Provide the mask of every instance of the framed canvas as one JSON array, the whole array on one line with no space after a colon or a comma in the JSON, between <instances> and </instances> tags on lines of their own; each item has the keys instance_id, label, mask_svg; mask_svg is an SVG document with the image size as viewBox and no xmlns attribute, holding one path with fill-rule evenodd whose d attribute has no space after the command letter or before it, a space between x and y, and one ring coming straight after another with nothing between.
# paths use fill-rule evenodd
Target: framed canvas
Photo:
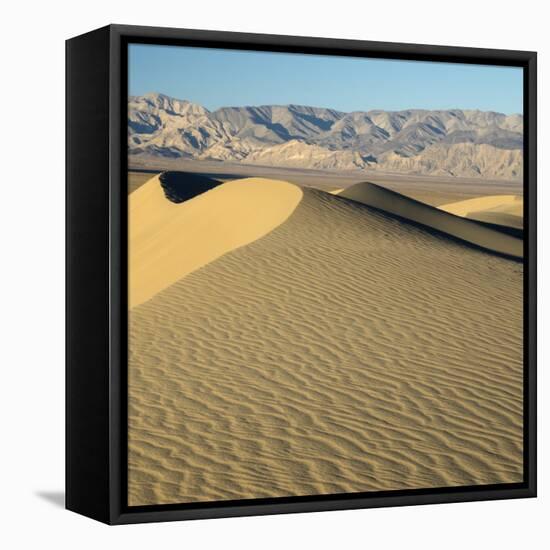
<instances>
[{"instance_id":1,"label":"framed canvas","mask_svg":"<svg viewBox=\"0 0 550 550\"><path fill-rule=\"evenodd\" d=\"M536 496L536 53L528 52L111 25L67 41L67 347L66 508L110 524L528 497Z\"/></svg>"}]
</instances>

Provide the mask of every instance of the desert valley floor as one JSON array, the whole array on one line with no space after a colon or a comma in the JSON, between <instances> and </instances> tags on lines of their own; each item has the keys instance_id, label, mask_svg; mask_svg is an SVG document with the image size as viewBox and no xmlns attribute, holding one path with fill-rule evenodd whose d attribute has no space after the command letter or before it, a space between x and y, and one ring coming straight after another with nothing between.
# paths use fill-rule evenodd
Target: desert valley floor
<instances>
[{"instance_id":1,"label":"desert valley floor","mask_svg":"<svg viewBox=\"0 0 550 550\"><path fill-rule=\"evenodd\" d=\"M402 191L391 185L327 180L317 188L274 177L221 178L210 186L208 178L189 178L191 198L174 203L186 180L184 174L130 173L129 220L129 505L141 505L519 482L523 481L523 336L522 197L517 190L471 184L474 191L453 195L451 181L432 188L404 183Z\"/></svg>"}]
</instances>

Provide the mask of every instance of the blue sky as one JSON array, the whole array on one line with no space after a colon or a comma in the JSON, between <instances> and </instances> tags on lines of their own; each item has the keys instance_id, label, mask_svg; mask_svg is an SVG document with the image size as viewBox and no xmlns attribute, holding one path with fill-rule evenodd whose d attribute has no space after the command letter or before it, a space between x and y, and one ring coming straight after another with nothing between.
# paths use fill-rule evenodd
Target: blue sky
<instances>
[{"instance_id":1,"label":"blue sky","mask_svg":"<svg viewBox=\"0 0 550 550\"><path fill-rule=\"evenodd\" d=\"M157 92L198 103L211 110L226 106L278 104L297 104L332 108L343 111L367 111L372 109L399 110L414 108L435 109L469 109L490 110L509 114L522 112L523 93L522 86L522 68L357 58L183 47L131 44L129 48L129 94L134 95Z\"/></svg>"}]
</instances>

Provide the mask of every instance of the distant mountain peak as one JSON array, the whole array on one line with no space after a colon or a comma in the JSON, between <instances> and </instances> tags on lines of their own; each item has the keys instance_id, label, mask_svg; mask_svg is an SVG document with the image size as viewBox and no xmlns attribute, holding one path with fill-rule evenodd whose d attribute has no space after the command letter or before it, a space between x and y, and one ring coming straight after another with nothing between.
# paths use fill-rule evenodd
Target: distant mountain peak
<instances>
[{"instance_id":1,"label":"distant mountain peak","mask_svg":"<svg viewBox=\"0 0 550 550\"><path fill-rule=\"evenodd\" d=\"M209 111L198 103L194 103L185 99L177 99L161 93L155 92L151 92L140 96L132 96L130 99L130 105L143 104L147 104L167 113L172 114L194 113L195 114L207 114Z\"/></svg>"},{"instance_id":2,"label":"distant mountain peak","mask_svg":"<svg viewBox=\"0 0 550 550\"><path fill-rule=\"evenodd\" d=\"M345 113L334 109L293 104L234 107L225 107L211 111L196 103L155 92L129 98L129 154L211 159L319 169L355 170L368 168L414 173L432 173L497 178L518 178L522 176L523 117L487 111L454 109L446 110L411 109L399 111L370 110Z\"/></svg>"}]
</instances>

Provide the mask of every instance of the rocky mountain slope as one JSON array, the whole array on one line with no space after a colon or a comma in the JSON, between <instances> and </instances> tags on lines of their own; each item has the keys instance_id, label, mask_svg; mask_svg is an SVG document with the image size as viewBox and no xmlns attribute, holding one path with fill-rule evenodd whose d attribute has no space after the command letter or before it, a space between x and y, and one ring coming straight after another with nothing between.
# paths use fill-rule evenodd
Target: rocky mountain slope
<instances>
[{"instance_id":1,"label":"rocky mountain slope","mask_svg":"<svg viewBox=\"0 0 550 550\"><path fill-rule=\"evenodd\" d=\"M522 177L523 153L523 116L468 110L431 111L427 110L344 112L328 109L294 105L222 108L212 112L197 104L159 94L130 97L128 132L129 154L134 155L146 154L167 157L218 160L272 166L286 166L303 168L348 170L369 169L416 174L516 179Z\"/></svg>"}]
</instances>

